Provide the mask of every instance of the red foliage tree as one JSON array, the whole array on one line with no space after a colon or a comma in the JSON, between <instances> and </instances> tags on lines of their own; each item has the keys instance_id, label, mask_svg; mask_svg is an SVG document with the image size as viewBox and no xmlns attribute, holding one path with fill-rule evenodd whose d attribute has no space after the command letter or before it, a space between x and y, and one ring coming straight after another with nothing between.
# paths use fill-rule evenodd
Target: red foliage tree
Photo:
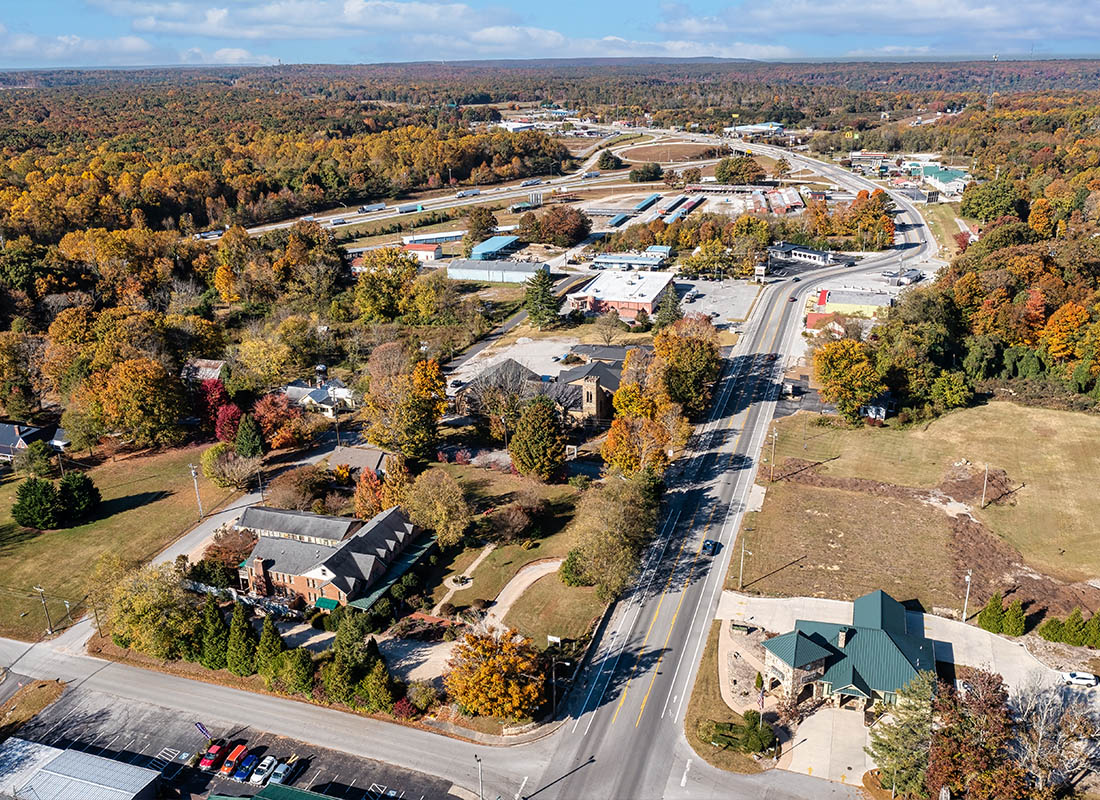
<instances>
[{"instance_id":1,"label":"red foliage tree","mask_svg":"<svg viewBox=\"0 0 1100 800\"><path fill-rule=\"evenodd\" d=\"M215 425L219 409L229 403L229 396L223 382L218 378L203 380L197 391L197 409L205 427L212 430Z\"/></svg>"},{"instance_id":2,"label":"red foliage tree","mask_svg":"<svg viewBox=\"0 0 1100 800\"><path fill-rule=\"evenodd\" d=\"M301 410L291 405L286 395L279 393L272 393L260 398L253 407L253 415L260 427L265 440L274 447L272 443L278 431L283 428L291 421L301 416Z\"/></svg>"},{"instance_id":3,"label":"red foliage tree","mask_svg":"<svg viewBox=\"0 0 1100 800\"><path fill-rule=\"evenodd\" d=\"M242 412L240 408L234 403L227 403L218 409L215 422L215 434L219 441L230 442L235 439Z\"/></svg>"}]
</instances>

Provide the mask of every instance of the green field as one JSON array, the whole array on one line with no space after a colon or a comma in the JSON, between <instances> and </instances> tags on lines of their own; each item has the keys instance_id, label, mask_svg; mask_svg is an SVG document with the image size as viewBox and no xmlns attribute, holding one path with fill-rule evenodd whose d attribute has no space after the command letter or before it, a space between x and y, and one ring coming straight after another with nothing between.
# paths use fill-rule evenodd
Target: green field
<instances>
[{"instance_id":1,"label":"green field","mask_svg":"<svg viewBox=\"0 0 1100 800\"><path fill-rule=\"evenodd\" d=\"M959 213L959 203L943 203L941 204L924 204L917 207L940 246L940 258L949 259L958 253L958 248L955 242L954 237L960 230L955 220Z\"/></svg>"},{"instance_id":2,"label":"green field","mask_svg":"<svg viewBox=\"0 0 1100 800\"><path fill-rule=\"evenodd\" d=\"M9 516L20 478L7 473L0 485L0 585L5 600L0 605L0 635L29 640L37 639L46 630L42 605L31 588L39 584L46 592L55 628L67 623L64 600L68 600L76 612L85 593L85 579L99 555L110 550L130 559L148 560L197 522L196 502L188 463L197 463L202 447L187 447L161 454L123 457L116 461L108 461L87 471L102 492L103 502L95 520L70 529L40 532L19 527ZM232 494L200 479L204 509L208 511L225 502Z\"/></svg>"},{"instance_id":3,"label":"green field","mask_svg":"<svg viewBox=\"0 0 1100 800\"><path fill-rule=\"evenodd\" d=\"M813 425L814 415L799 414L776 423L780 434L776 453L778 465L788 457L820 462L819 470L828 475L865 478L914 487L935 487L954 464L967 460L977 469L1004 469L1014 489L1012 502L972 509L974 516L1019 550L1027 564L1056 577L1072 581L1100 576L1100 526L1095 517L1096 476L1100 474L1100 416L1027 407L1000 401L955 412L920 427L846 430Z\"/></svg>"},{"instance_id":4,"label":"green field","mask_svg":"<svg viewBox=\"0 0 1100 800\"><path fill-rule=\"evenodd\" d=\"M592 628L605 606L595 596L594 587L569 587L563 584L556 573L539 579L515 602L504 620L506 625L514 627L532 639L537 647L544 649L548 646L547 634L570 640L581 640Z\"/></svg>"}]
</instances>

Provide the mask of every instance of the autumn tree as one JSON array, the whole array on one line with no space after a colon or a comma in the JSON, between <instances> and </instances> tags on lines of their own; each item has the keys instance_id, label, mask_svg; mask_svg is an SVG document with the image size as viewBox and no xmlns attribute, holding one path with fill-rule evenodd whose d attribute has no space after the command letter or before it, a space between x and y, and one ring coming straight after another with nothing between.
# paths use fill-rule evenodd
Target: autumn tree
<instances>
[{"instance_id":1,"label":"autumn tree","mask_svg":"<svg viewBox=\"0 0 1100 800\"><path fill-rule=\"evenodd\" d=\"M1050 238L1053 234L1056 227L1050 202L1044 197L1039 197L1031 205L1030 212L1027 220L1029 228L1042 238Z\"/></svg>"},{"instance_id":2,"label":"autumn tree","mask_svg":"<svg viewBox=\"0 0 1100 800\"><path fill-rule=\"evenodd\" d=\"M444 677L444 683L450 696L469 714L515 720L531 717L542 702L544 684L537 651L529 639L520 635L514 629L503 633L467 634L464 639L454 650Z\"/></svg>"},{"instance_id":3,"label":"autumn tree","mask_svg":"<svg viewBox=\"0 0 1100 800\"><path fill-rule=\"evenodd\" d=\"M821 397L827 401L835 403L841 415L851 422L858 421L860 408L880 394L885 387L871 362L865 344L852 339L842 339L827 344L816 351L813 357L815 376L821 387Z\"/></svg>"},{"instance_id":4,"label":"autumn tree","mask_svg":"<svg viewBox=\"0 0 1100 800\"><path fill-rule=\"evenodd\" d=\"M178 378L170 373L162 363L145 358L122 361L110 369L97 394L106 427L122 434L139 446L176 444L182 435L178 425L183 406Z\"/></svg>"},{"instance_id":5,"label":"autumn tree","mask_svg":"<svg viewBox=\"0 0 1100 800\"><path fill-rule=\"evenodd\" d=\"M554 283L548 270L537 270L526 283L525 287L524 306L531 324L540 330L556 321L561 301L554 291Z\"/></svg>"},{"instance_id":6,"label":"autumn tree","mask_svg":"<svg viewBox=\"0 0 1100 800\"><path fill-rule=\"evenodd\" d=\"M223 382L218 378L203 380L195 393L197 410L206 428L213 432L219 409L230 402L229 395Z\"/></svg>"},{"instance_id":7,"label":"autumn tree","mask_svg":"<svg viewBox=\"0 0 1100 800\"><path fill-rule=\"evenodd\" d=\"M183 569L179 563L165 562L154 562L116 577L102 620L117 645L133 649L158 659L176 659L194 652L194 642L200 635L199 629L200 621L188 593L182 588Z\"/></svg>"},{"instance_id":8,"label":"autumn tree","mask_svg":"<svg viewBox=\"0 0 1100 800\"><path fill-rule=\"evenodd\" d=\"M552 401L544 395L538 395L530 401L520 416L508 447L513 463L520 474L534 477L545 482L560 471L565 461L565 441L558 412Z\"/></svg>"},{"instance_id":9,"label":"autumn tree","mask_svg":"<svg viewBox=\"0 0 1100 800\"><path fill-rule=\"evenodd\" d=\"M235 441L240 420L242 416L242 410L234 403L227 403L219 408L216 415L214 430L219 441L228 443Z\"/></svg>"},{"instance_id":10,"label":"autumn tree","mask_svg":"<svg viewBox=\"0 0 1100 800\"><path fill-rule=\"evenodd\" d=\"M449 547L459 543L471 519L471 513L460 484L447 471L432 468L418 476L412 486L405 503L405 508L411 520L421 527L435 531L437 540L441 547Z\"/></svg>"},{"instance_id":11,"label":"autumn tree","mask_svg":"<svg viewBox=\"0 0 1100 800\"><path fill-rule=\"evenodd\" d=\"M293 420L301 418L301 409L291 405L288 397L283 393L279 392L265 395L255 402L252 414L259 426L264 438L270 445L278 431Z\"/></svg>"},{"instance_id":12,"label":"autumn tree","mask_svg":"<svg viewBox=\"0 0 1100 800\"><path fill-rule=\"evenodd\" d=\"M390 346L376 348L368 366L370 385L366 400L369 421L368 438L375 444L401 453L408 458L425 460L430 457L438 435L437 425L446 407L445 387L438 362L433 359L417 361L410 370L404 357L391 359Z\"/></svg>"},{"instance_id":13,"label":"autumn tree","mask_svg":"<svg viewBox=\"0 0 1100 800\"><path fill-rule=\"evenodd\" d=\"M410 297L413 284L417 274L418 264L416 257L395 247L388 247L366 252L363 256L362 270L359 274L354 294L356 310L367 320L393 320L402 312L402 300Z\"/></svg>"},{"instance_id":14,"label":"autumn tree","mask_svg":"<svg viewBox=\"0 0 1100 800\"><path fill-rule=\"evenodd\" d=\"M654 351L661 364L661 382L669 400L682 406L686 413L693 415L701 414L709 401L711 385L718 375L720 364L716 333L709 319L700 315L693 315L661 330L654 339Z\"/></svg>"},{"instance_id":15,"label":"autumn tree","mask_svg":"<svg viewBox=\"0 0 1100 800\"><path fill-rule=\"evenodd\" d=\"M755 184L761 182L765 177L765 173L762 167L750 156L739 156L722 158L715 167L715 176L718 182L724 184Z\"/></svg>"},{"instance_id":16,"label":"autumn tree","mask_svg":"<svg viewBox=\"0 0 1100 800\"><path fill-rule=\"evenodd\" d=\"M561 247L570 247L579 243L587 237L591 230L591 220L583 211L567 205L556 205L549 209L539 220L539 226L543 241Z\"/></svg>"},{"instance_id":17,"label":"autumn tree","mask_svg":"<svg viewBox=\"0 0 1100 800\"><path fill-rule=\"evenodd\" d=\"M356 517L363 519L371 519L383 510L382 499L382 482L374 470L364 467L360 471L355 487L353 498L353 504Z\"/></svg>"},{"instance_id":18,"label":"autumn tree","mask_svg":"<svg viewBox=\"0 0 1100 800\"><path fill-rule=\"evenodd\" d=\"M620 416L613 421L601 449L601 455L608 466L628 476L644 470L651 470L659 474L668 466L667 450L670 440L668 431L654 419Z\"/></svg>"},{"instance_id":19,"label":"autumn tree","mask_svg":"<svg viewBox=\"0 0 1100 800\"><path fill-rule=\"evenodd\" d=\"M1070 301L1058 308L1050 317L1040 333L1040 341L1046 348L1051 357L1056 361L1063 362L1075 356L1078 344L1084 338L1090 318L1087 310L1078 303Z\"/></svg>"}]
</instances>

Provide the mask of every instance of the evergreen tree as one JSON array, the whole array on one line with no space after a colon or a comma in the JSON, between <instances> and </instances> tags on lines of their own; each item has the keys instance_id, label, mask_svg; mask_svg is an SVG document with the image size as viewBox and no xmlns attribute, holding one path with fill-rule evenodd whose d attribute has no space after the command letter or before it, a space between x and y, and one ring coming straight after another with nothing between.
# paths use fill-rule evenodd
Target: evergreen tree
<instances>
[{"instance_id":1,"label":"evergreen tree","mask_svg":"<svg viewBox=\"0 0 1100 800\"><path fill-rule=\"evenodd\" d=\"M1095 649L1100 648L1100 615L1094 614L1085 622L1084 631L1083 644L1088 647Z\"/></svg>"},{"instance_id":2,"label":"evergreen tree","mask_svg":"<svg viewBox=\"0 0 1100 800\"><path fill-rule=\"evenodd\" d=\"M369 665L368 648L368 641L369 619L366 614L352 611L344 615L340 621L333 642L332 649L335 660L341 660L348 668L355 677ZM350 681L354 682L353 676Z\"/></svg>"},{"instance_id":3,"label":"evergreen tree","mask_svg":"<svg viewBox=\"0 0 1100 800\"><path fill-rule=\"evenodd\" d=\"M352 700L355 687L353 676L353 670L344 657L338 654L322 670L322 680L326 694L330 701L345 704L349 704Z\"/></svg>"},{"instance_id":4,"label":"evergreen tree","mask_svg":"<svg viewBox=\"0 0 1100 800\"><path fill-rule=\"evenodd\" d=\"M1024 635L1026 628L1026 618L1023 610L1021 600L1015 599L1009 606L1003 617L1002 632L1007 635L1016 637Z\"/></svg>"},{"instance_id":5,"label":"evergreen tree","mask_svg":"<svg viewBox=\"0 0 1100 800\"><path fill-rule=\"evenodd\" d=\"M557 411L552 401L543 394L534 398L522 412L508 446L509 452L517 469L522 475L531 476L546 481L559 471L565 460L564 439Z\"/></svg>"},{"instance_id":6,"label":"evergreen tree","mask_svg":"<svg viewBox=\"0 0 1100 800\"><path fill-rule=\"evenodd\" d=\"M392 710L395 699L395 686L383 659L379 658L375 662L367 674L357 686L355 694L355 698L359 707L371 713L383 712L388 713Z\"/></svg>"},{"instance_id":7,"label":"evergreen tree","mask_svg":"<svg viewBox=\"0 0 1100 800\"><path fill-rule=\"evenodd\" d=\"M271 679L274 675L279 657L286 648L272 617L270 614L265 617L255 656L255 670L266 678Z\"/></svg>"},{"instance_id":8,"label":"evergreen tree","mask_svg":"<svg viewBox=\"0 0 1100 800\"><path fill-rule=\"evenodd\" d=\"M670 325L683 318L679 297L674 289L670 288L663 296L658 307L656 318L654 327L659 330Z\"/></svg>"},{"instance_id":9,"label":"evergreen tree","mask_svg":"<svg viewBox=\"0 0 1100 800\"><path fill-rule=\"evenodd\" d=\"M202 627L202 648L200 662L204 667L213 670L226 668L229 631L214 595L208 593L204 607Z\"/></svg>"},{"instance_id":10,"label":"evergreen tree","mask_svg":"<svg viewBox=\"0 0 1100 800\"><path fill-rule=\"evenodd\" d=\"M241 417L237 430L235 441L235 450L238 456L245 458L253 458L263 455L264 441L258 424L250 414L246 414Z\"/></svg>"},{"instance_id":11,"label":"evergreen tree","mask_svg":"<svg viewBox=\"0 0 1100 800\"><path fill-rule=\"evenodd\" d=\"M16 492L16 501L11 507L11 514L16 523L25 527L40 529L51 529L59 526L61 519L61 510L56 489L51 481L32 476L21 483Z\"/></svg>"},{"instance_id":12,"label":"evergreen tree","mask_svg":"<svg viewBox=\"0 0 1100 800\"><path fill-rule=\"evenodd\" d=\"M1081 646L1085 644L1085 623L1083 619L1082 613L1079 607L1075 607L1064 623L1062 641L1073 646Z\"/></svg>"},{"instance_id":13,"label":"evergreen tree","mask_svg":"<svg viewBox=\"0 0 1100 800\"><path fill-rule=\"evenodd\" d=\"M1003 605L1003 599L999 592L992 595L986 605L977 617L977 623L982 629L993 633L1001 633L1003 629L1003 620L1004 616Z\"/></svg>"},{"instance_id":14,"label":"evergreen tree","mask_svg":"<svg viewBox=\"0 0 1100 800\"><path fill-rule=\"evenodd\" d=\"M1064 623L1058 619L1053 617L1046 620L1039 627L1037 632L1040 637L1048 641L1055 642L1062 642L1064 639Z\"/></svg>"},{"instance_id":15,"label":"evergreen tree","mask_svg":"<svg viewBox=\"0 0 1100 800\"><path fill-rule=\"evenodd\" d=\"M524 306L531 324L540 330L554 322L557 318L560 300L555 294L553 280L547 270L539 270L526 282Z\"/></svg>"},{"instance_id":16,"label":"evergreen tree","mask_svg":"<svg viewBox=\"0 0 1100 800\"><path fill-rule=\"evenodd\" d=\"M924 796L925 780L929 762L929 753L933 732L933 696L937 679L933 672L923 671L898 693L898 701L892 709L889 721L883 720L870 729L870 746L865 749L878 766L884 788L895 788L898 795Z\"/></svg>"},{"instance_id":17,"label":"evergreen tree","mask_svg":"<svg viewBox=\"0 0 1100 800\"><path fill-rule=\"evenodd\" d=\"M227 651L227 666L232 673L241 676L251 675L255 672L256 636L248 617L248 612L243 603L236 603L230 624Z\"/></svg>"},{"instance_id":18,"label":"evergreen tree","mask_svg":"<svg viewBox=\"0 0 1100 800\"><path fill-rule=\"evenodd\" d=\"M279 657L276 672L276 679L282 690L288 693L306 695L312 693L315 669L312 654L304 648L297 648L283 652Z\"/></svg>"},{"instance_id":19,"label":"evergreen tree","mask_svg":"<svg viewBox=\"0 0 1100 800\"><path fill-rule=\"evenodd\" d=\"M101 493L87 474L78 472L68 472L60 479L58 487L58 499L61 512L70 524L74 524L84 520L97 509L101 502Z\"/></svg>"}]
</instances>

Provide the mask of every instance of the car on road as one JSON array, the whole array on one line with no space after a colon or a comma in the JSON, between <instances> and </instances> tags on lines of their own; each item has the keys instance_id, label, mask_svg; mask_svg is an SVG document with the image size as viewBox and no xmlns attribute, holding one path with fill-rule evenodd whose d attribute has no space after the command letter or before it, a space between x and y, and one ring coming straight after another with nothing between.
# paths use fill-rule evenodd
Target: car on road
<instances>
[{"instance_id":1,"label":"car on road","mask_svg":"<svg viewBox=\"0 0 1100 800\"><path fill-rule=\"evenodd\" d=\"M799 276L795 276L791 278L792 282L800 282L801 278Z\"/></svg>"},{"instance_id":2,"label":"car on road","mask_svg":"<svg viewBox=\"0 0 1100 800\"><path fill-rule=\"evenodd\" d=\"M213 744L207 749L199 763L199 768L203 770L214 770L218 768L226 753L226 746L221 744Z\"/></svg>"},{"instance_id":3,"label":"car on road","mask_svg":"<svg viewBox=\"0 0 1100 800\"><path fill-rule=\"evenodd\" d=\"M220 774L227 777L232 776L240 765L241 761L248 755L248 749L243 745L238 745L232 751L226 759L220 770Z\"/></svg>"},{"instance_id":4,"label":"car on road","mask_svg":"<svg viewBox=\"0 0 1100 800\"><path fill-rule=\"evenodd\" d=\"M285 762L279 764L273 772L269 780L269 784L284 785L289 785L293 780L296 775L300 763L295 756L293 756Z\"/></svg>"},{"instance_id":5,"label":"car on road","mask_svg":"<svg viewBox=\"0 0 1100 800\"><path fill-rule=\"evenodd\" d=\"M233 780L239 782L245 782L249 779L259 760L258 756L254 754L249 754L242 759L239 766L232 776Z\"/></svg>"},{"instance_id":6,"label":"car on road","mask_svg":"<svg viewBox=\"0 0 1100 800\"><path fill-rule=\"evenodd\" d=\"M716 554L720 545L717 541L708 539L703 542L702 549L702 553L705 555L712 556Z\"/></svg>"},{"instance_id":7,"label":"car on road","mask_svg":"<svg viewBox=\"0 0 1100 800\"><path fill-rule=\"evenodd\" d=\"M1069 672L1064 672L1059 675L1066 685L1094 687L1100 684L1100 678L1093 674L1084 672L1073 671Z\"/></svg>"},{"instance_id":8,"label":"car on road","mask_svg":"<svg viewBox=\"0 0 1100 800\"><path fill-rule=\"evenodd\" d=\"M278 761L274 756L268 755L261 760L249 779L249 783L255 785L263 785L279 765Z\"/></svg>"},{"instance_id":9,"label":"car on road","mask_svg":"<svg viewBox=\"0 0 1100 800\"><path fill-rule=\"evenodd\" d=\"M788 297L788 302L796 302L798 298L794 295L792 295Z\"/></svg>"}]
</instances>

